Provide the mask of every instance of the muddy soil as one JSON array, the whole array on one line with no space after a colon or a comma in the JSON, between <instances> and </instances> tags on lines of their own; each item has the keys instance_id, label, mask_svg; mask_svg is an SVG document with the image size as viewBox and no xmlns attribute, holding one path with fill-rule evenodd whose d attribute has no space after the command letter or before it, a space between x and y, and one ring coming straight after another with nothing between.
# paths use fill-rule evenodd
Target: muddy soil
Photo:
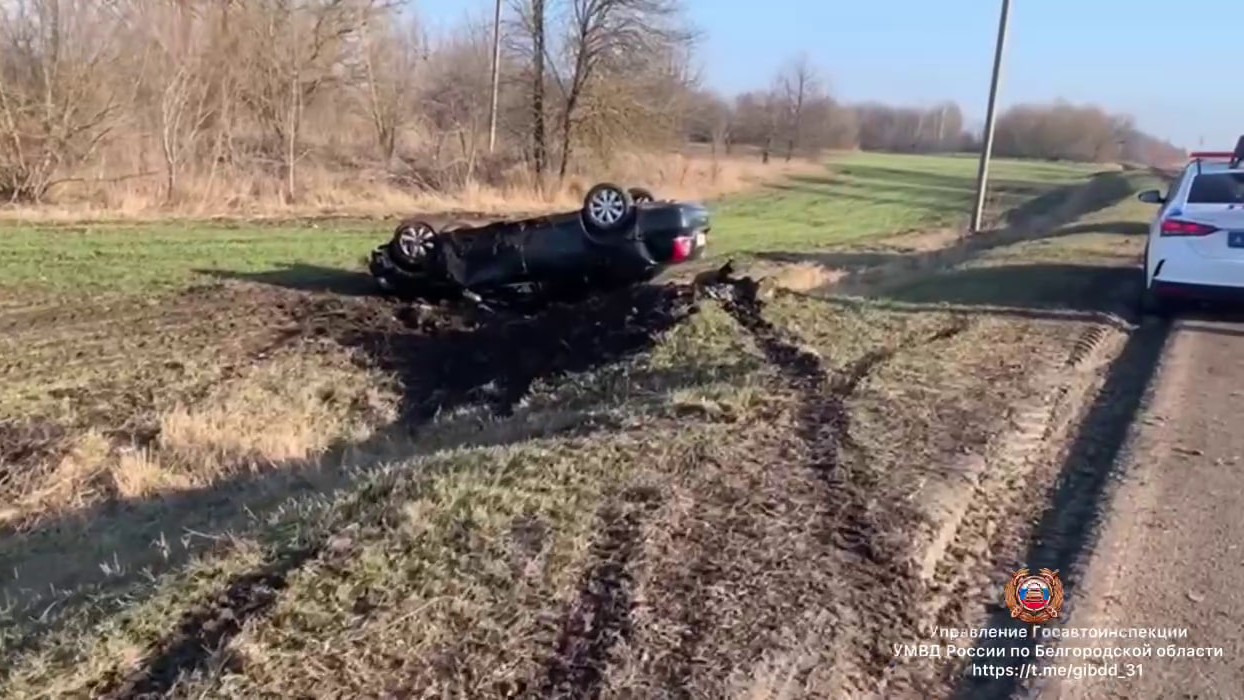
<instances>
[{"instance_id":1,"label":"muddy soil","mask_svg":"<svg viewBox=\"0 0 1244 700\"><path fill-rule=\"evenodd\" d=\"M813 658L792 661L798 681L839 696L873 687L891 661L891 646L918 625L910 599L924 589L908 566L903 537L914 516L886 499L852 435L847 403L861 381L900 350L935 343L963 330L953 324L930 335L904 339L837 369L829 368L765 319L756 282L722 275L701 280L777 370L795 400L787 433L752 453L755 483L744 491L735 483L697 486L697 507L731 511L729 526L713 513L679 534L689 555L679 568L643 582L651 614L680 628L673 640L641 632L635 641L652 656L632 669L678 697L713 687L764 654L767 633L775 640L791 630L755 631L777 619L799 624L798 613L816 612L805 631L818 634ZM378 298L349 298L252 285L220 285L188 291L160 315L127 308L116 313L151 321L159 338L185 335L189 342L156 343L161 351L145 363L165 368L194 346L218 353L226 372L286 349L353 350L358 361L390 375L401 397L401 426L413 430L439 413L468 405L487 405L501 415L513 410L536 381L566 373L587 371L652 347L659 337L695 312L702 301L692 284L643 285L574 304L557 304L533 313L398 303ZM636 626L629 616L636 598L632 560L642 555L641 531L661 500L648 493L602 515L602 536L592 552L581 590L542 677L527 686L547 696L588 697L602 693L618 640L631 641ZM198 650L227 644L248 618L261 617L275 599L286 577L323 548L313 544L307 553L273 568L241 577L218 596L191 605L180 626L148 650L136 671L112 676L100 690L116 698L166 693L181 673L201 668L210 656ZM92 391L63 395L86 406L112 403L113 413L83 412L110 429L138 432L158 407L153 395L169 387L155 371ZM13 440L0 459L11 467L51 456L66 432L83 426L43 422L0 424ZM22 332L27 340L59 336L74 328L90 332L101 319L83 311L45 317ZM771 523L747 514L801 508L810 515ZM190 399L225 375L215 375L173 390ZM748 530L773 526L765 537L753 538ZM780 547L754 547L765 540Z\"/></svg>"},{"instance_id":2,"label":"muddy soil","mask_svg":"<svg viewBox=\"0 0 1244 700\"><path fill-rule=\"evenodd\" d=\"M364 360L392 375L400 387L402 417L413 428L440 412L475 403L489 405L501 416L509 413L537 379L589 370L651 347L658 337L697 311L692 289L685 285L640 285L576 303L560 303L532 312L481 309L472 306L404 304L373 300L362 301L327 297L312 300L296 311L303 338L328 338L340 346L360 349Z\"/></svg>"},{"instance_id":3,"label":"muddy soil","mask_svg":"<svg viewBox=\"0 0 1244 700\"><path fill-rule=\"evenodd\" d=\"M0 489L16 475L15 470L19 469L21 465L47 461L57 458L62 452L65 445L66 431L63 426L48 421L8 419L0 421Z\"/></svg>"},{"instance_id":4,"label":"muddy soil","mask_svg":"<svg viewBox=\"0 0 1244 700\"><path fill-rule=\"evenodd\" d=\"M32 310L0 313L0 349L0 385L5 386L0 410L13 416L39 414L70 427L120 427L133 423L157 401L165 405L177 400L192 400L214 383L245 365L259 361L293 339L290 310L298 307L289 291L272 288L220 284L193 289L167 300L133 300L56 305ZM193 374L199 366L219 369L218 376Z\"/></svg>"},{"instance_id":5,"label":"muddy soil","mask_svg":"<svg viewBox=\"0 0 1244 700\"><path fill-rule=\"evenodd\" d=\"M284 316L263 352L271 352L272 342L305 344L300 349L344 347L357 350L357 361L389 372L402 392L402 417L398 426L413 430L439 412L470 404L486 405L503 414L513 409L535 381L567 372L587 371L651 347L662 334L698 310L692 288L680 285L635 287L577 303L551 306L537 313L499 313L458 308L409 305L378 299L349 299L299 293L269 295L270 307ZM229 642L249 619L263 617L274 603L288 576L326 551L325 542L313 542L294 556L283 557L262 569L236 577L217 595L190 604L179 625L147 649L134 669L119 670L102 679L95 691L107 697L147 697L165 694L182 674L202 669L214 650ZM615 544L602 545L594 555L601 563L589 576L591 590L610 587L609 578L626 567L626 533L635 528L628 515L622 519ZM612 639L589 629L567 628L564 644L570 656L594 657ZM603 620L625 608L623 587L585 596L581 604ZM573 669L563 673L550 669L547 684L558 687L566 674L574 685L586 682ZM614 522L618 514L603 514L605 521Z\"/></svg>"},{"instance_id":6,"label":"muddy soil","mask_svg":"<svg viewBox=\"0 0 1244 700\"><path fill-rule=\"evenodd\" d=\"M600 515L601 524L600 535L593 544L587 558L591 563L583 575L578 597L564 619L554 653L547 663L544 681L539 691L539 697L575 698L600 697L605 686L605 672L612 660L612 653L616 643L633 638L634 624L631 612L636 605L633 561L641 548L641 527L660 503L660 495L652 489L632 488L623 493L616 503L610 502Z\"/></svg>"},{"instance_id":7,"label":"muddy soil","mask_svg":"<svg viewBox=\"0 0 1244 700\"><path fill-rule=\"evenodd\" d=\"M0 379L44 395L32 403L0 407L1 473L18 471L56 457L69 435L94 427L124 442L144 445L157 438L159 412L177 403L192 404L219 383L283 350L356 348L358 361L391 374L401 391L403 419L412 427L443 411L471 403L487 403L501 413L509 412L537 378L587 370L644 348L695 310L693 294L687 285L641 286L581 302L554 305L537 312L501 311L401 303L376 297L340 297L251 284L218 284L193 289L163 304L129 303L107 307L77 306L45 308L0 320L16 329L0 343L0 355L8 358L0 368ZM70 386L59 380L75 366L87 367Z\"/></svg>"},{"instance_id":8,"label":"muddy soil","mask_svg":"<svg viewBox=\"0 0 1244 700\"><path fill-rule=\"evenodd\" d=\"M599 697L605 689L659 688L663 697L764 697L776 688L740 688L731 684L759 670L754 665L766 658L784 667L776 670L816 697L843 697L873 687L888 666L892 643L917 624L907 597L921 586L905 562L905 537L915 516L885 496L885 487L852 436L850 401L862 382L899 352L935 345L965 330L962 322L906 338L833 369L765 316L756 281L717 276L707 290L755 343L779 374L773 390L790 397L789 411L766 426L740 426L723 452L697 463L694 472L673 477L658 502L607 517L593 548L600 563L589 565L578 601L563 615L563 635L544 664L549 676L542 686L536 678L522 697Z\"/></svg>"},{"instance_id":9,"label":"muddy soil","mask_svg":"<svg viewBox=\"0 0 1244 700\"><path fill-rule=\"evenodd\" d=\"M168 300L88 300L75 304L34 304L0 310L0 494L34 470L55 463L80 433L94 428L119 443L144 446L159 436L159 415L178 403L191 404L217 386L292 342L298 330L288 311L297 307L285 290L234 285L215 285L193 289Z\"/></svg>"},{"instance_id":10,"label":"muddy soil","mask_svg":"<svg viewBox=\"0 0 1244 700\"><path fill-rule=\"evenodd\" d=\"M238 634L249 620L267 613L276 602L280 591L286 587L288 575L319 553L314 549L306 548L288 552L256 571L238 577L229 583L217 597L190 610L182 617L175 630L154 648L145 662L136 669L124 674L118 673L102 679L92 692L94 697L109 699L163 697L174 685L183 671L200 667L226 642ZM230 672L242 672L241 666L236 663L225 665Z\"/></svg>"}]
</instances>

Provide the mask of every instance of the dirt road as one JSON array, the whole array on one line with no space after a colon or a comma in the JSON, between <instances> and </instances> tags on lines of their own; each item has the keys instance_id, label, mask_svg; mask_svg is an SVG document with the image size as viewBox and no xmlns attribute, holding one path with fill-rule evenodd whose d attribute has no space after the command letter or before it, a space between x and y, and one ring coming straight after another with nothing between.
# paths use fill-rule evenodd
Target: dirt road
<instances>
[{"instance_id":1,"label":"dirt road","mask_svg":"<svg viewBox=\"0 0 1244 700\"><path fill-rule=\"evenodd\" d=\"M1147 402L1121 457L1122 480L1103 519L1101 536L1078 589L1067 627L1169 630L1187 628L1184 638L1089 639L1063 640L1063 647L1152 647L1151 657L1114 656L1103 662L1069 656L1056 659L1054 666L1107 668L1117 663L1121 675L1133 674L1133 678L1070 678L1033 683L1032 696L1047 698L1239 698L1244 692L1244 639L1238 615L1244 604L1244 459L1244 431L1240 424L1244 405L1244 324L1186 318L1175 322ZM1158 655L1158 648L1221 649L1221 656L1168 658Z\"/></svg>"}]
</instances>

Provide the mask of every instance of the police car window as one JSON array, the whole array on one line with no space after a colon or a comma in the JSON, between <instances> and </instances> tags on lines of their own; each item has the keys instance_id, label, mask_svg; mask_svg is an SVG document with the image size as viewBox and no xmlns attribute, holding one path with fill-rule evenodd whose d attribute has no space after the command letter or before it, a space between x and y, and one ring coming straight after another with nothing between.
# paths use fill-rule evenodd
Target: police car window
<instances>
[{"instance_id":1,"label":"police car window","mask_svg":"<svg viewBox=\"0 0 1244 700\"><path fill-rule=\"evenodd\" d=\"M1196 203L1211 204L1221 203L1244 204L1244 173L1215 173L1197 176L1192 182L1187 201L1190 205Z\"/></svg>"},{"instance_id":2,"label":"police car window","mask_svg":"<svg viewBox=\"0 0 1244 700\"><path fill-rule=\"evenodd\" d=\"M1183 182L1187 179L1188 173L1186 169L1180 176L1172 180L1164 198L1166 202L1170 202L1178 191Z\"/></svg>"}]
</instances>

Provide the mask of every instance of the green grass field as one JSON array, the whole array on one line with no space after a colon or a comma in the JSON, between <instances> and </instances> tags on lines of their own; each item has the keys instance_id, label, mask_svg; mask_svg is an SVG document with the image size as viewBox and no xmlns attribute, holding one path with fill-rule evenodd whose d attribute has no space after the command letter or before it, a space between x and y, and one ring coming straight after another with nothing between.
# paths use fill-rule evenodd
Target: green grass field
<instances>
[{"instance_id":1,"label":"green grass field","mask_svg":"<svg viewBox=\"0 0 1244 700\"><path fill-rule=\"evenodd\" d=\"M722 254L769 251L796 252L828 247L896 233L966 225L975 196L976 158L960 156L920 156L864 153L836 157L824 175L794 177L788 182L774 184L764 192L723 202L715 211L713 250ZM997 160L991 167L991 184L986 213L996 218L1013 208L1064 188L1083 184L1101 166L1005 160Z\"/></svg>"},{"instance_id":2,"label":"green grass field","mask_svg":"<svg viewBox=\"0 0 1244 700\"><path fill-rule=\"evenodd\" d=\"M292 275L310 277L337 269L361 270L364 255L390 232L388 224L348 222L323 224L315 228L297 225L184 224L0 227L0 300L17 292L142 293L173 289L221 275L267 273L296 268ZM933 229L965 223L972 203L976 161L971 157L852 154L836 158L822 175L802 176L764 186L760 191L715 203L711 255L720 257L737 253L806 251L908 231ZM1081 164L1058 164L998 160L994 165L989 211L995 215L1062 188L1082 184L1098 168Z\"/></svg>"},{"instance_id":3,"label":"green grass field","mask_svg":"<svg viewBox=\"0 0 1244 700\"><path fill-rule=\"evenodd\" d=\"M167 225L0 229L0 601L0 697L648 697L855 697L876 695L883 677L890 697L929 696L941 676L903 678L887 669L891 645L915 639L911 599L965 602L1005 550L1007 524L1035 519L1034 483L987 498L963 487L936 489L967 455L987 454L1025 400L1051 393L1038 377L1066 375L1067 350L1090 323L1063 310L1097 310L1135 288L1134 258L1146 209L1128 198L1140 181L1092 178L1091 166L999 163L996 220L1073 202L1066 220L989 249L953 268L861 298L764 288L759 303L732 285L733 305L685 289L634 290L573 308L472 326L453 316L302 284L348 269L385 233L369 224L319 228ZM967 215L974 159L854 155L835 161L823 177L784 182L716 204L715 254L809 251L851 258L851 246L908 230L952 226ZM946 549L936 593L909 572L942 508L927 493L980 499L988 510L1009 497L1031 509L1003 522L965 516L966 546ZM244 282L175 292L191 283L233 276ZM908 260L930 252L887 250L877 257ZM934 612L966 621L966 607Z\"/></svg>"}]
</instances>

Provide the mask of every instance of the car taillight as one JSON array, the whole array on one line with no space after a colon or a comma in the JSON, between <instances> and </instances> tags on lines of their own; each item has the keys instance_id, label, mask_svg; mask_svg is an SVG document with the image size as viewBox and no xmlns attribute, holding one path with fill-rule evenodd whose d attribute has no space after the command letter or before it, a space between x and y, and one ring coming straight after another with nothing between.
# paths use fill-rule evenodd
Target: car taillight
<instances>
[{"instance_id":1,"label":"car taillight","mask_svg":"<svg viewBox=\"0 0 1244 700\"><path fill-rule=\"evenodd\" d=\"M1167 219L1162 222L1161 227L1161 236L1202 236L1211 234L1218 230L1216 227L1194 222L1190 222L1176 219Z\"/></svg>"},{"instance_id":2,"label":"car taillight","mask_svg":"<svg viewBox=\"0 0 1244 700\"><path fill-rule=\"evenodd\" d=\"M694 240L690 237L678 237L673 240L671 263L679 263L685 261L691 256L694 245Z\"/></svg>"}]
</instances>

